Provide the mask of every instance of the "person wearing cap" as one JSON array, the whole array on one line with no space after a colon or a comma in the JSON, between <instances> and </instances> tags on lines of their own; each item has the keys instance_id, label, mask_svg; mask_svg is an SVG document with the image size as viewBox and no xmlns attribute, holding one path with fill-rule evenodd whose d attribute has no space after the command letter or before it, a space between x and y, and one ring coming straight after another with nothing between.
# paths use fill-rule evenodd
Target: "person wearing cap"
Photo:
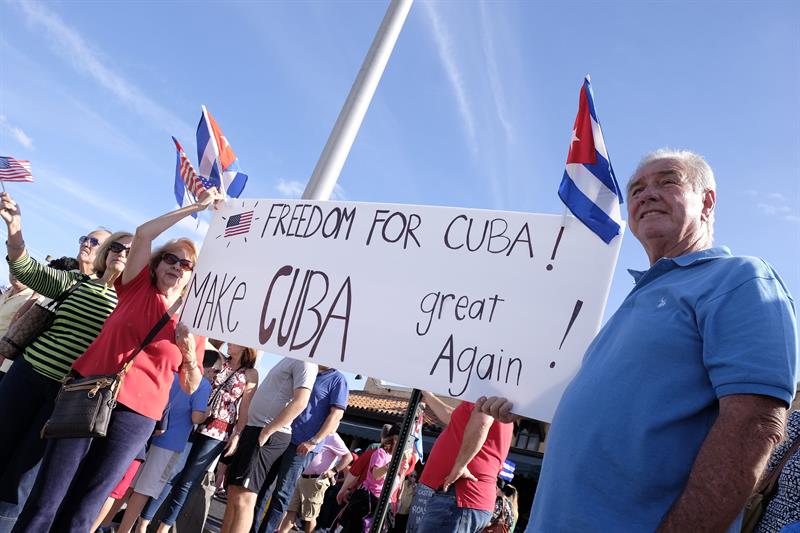
<instances>
[{"instance_id":1,"label":"person wearing cap","mask_svg":"<svg viewBox=\"0 0 800 533\"><path fill-rule=\"evenodd\" d=\"M441 421L446 422L446 427L437 439L429 455L412 502L407 529L407 533L477 533L484 529L490 522L495 505L496 495L496 480L509 451L513 434L513 424L501 422L475 408L472 402L461 402L455 409L429 392L423 392L423 399Z\"/></svg>"}]
</instances>

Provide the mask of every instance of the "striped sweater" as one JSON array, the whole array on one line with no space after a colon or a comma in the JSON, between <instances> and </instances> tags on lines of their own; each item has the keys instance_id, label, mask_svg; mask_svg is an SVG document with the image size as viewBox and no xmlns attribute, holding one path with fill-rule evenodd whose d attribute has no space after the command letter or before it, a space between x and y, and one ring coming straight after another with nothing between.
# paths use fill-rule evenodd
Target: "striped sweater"
<instances>
[{"instance_id":1,"label":"striped sweater","mask_svg":"<svg viewBox=\"0 0 800 533\"><path fill-rule=\"evenodd\" d=\"M54 380L61 380L69 371L75 359L83 353L98 335L106 319L117 305L117 296L113 287L108 287L92 281L85 281L58 307L52 326L25 348L24 357L38 373ZM15 261L9 261L10 270L22 283L48 298L56 298L84 276L76 271L65 272L42 265L26 254Z\"/></svg>"}]
</instances>

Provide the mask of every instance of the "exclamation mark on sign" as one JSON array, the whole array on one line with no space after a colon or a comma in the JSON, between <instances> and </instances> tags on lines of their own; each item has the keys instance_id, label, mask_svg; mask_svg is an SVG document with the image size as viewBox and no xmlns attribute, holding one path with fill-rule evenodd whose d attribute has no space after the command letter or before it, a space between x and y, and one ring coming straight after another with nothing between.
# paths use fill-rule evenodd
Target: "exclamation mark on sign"
<instances>
[{"instance_id":1,"label":"exclamation mark on sign","mask_svg":"<svg viewBox=\"0 0 800 533\"><path fill-rule=\"evenodd\" d=\"M565 226L562 226L559 231L553 250L551 256L551 261L554 261L563 233L565 229ZM546 270L551 271L553 268L552 262L546 266Z\"/></svg>"},{"instance_id":2,"label":"exclamation mark on sign","mask_svg":"<svg viewBox=\"0 0 800 533\"><path fill-rule=\"evenodd\" d=\"M561 342L559 346L559 351L562 347L571 329L579 314L583 304L583 301L577 299L572 313L572 314L565 332ZM550 368L554 368L556 364L555 361L551 361Z\"/></svg>"}]
</instances>

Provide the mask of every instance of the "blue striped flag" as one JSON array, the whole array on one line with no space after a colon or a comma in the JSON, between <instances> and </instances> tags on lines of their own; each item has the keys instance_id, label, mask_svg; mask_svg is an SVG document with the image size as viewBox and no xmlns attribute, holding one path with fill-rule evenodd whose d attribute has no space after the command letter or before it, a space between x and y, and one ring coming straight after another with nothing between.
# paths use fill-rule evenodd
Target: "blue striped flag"
<instances>
[{"instance_id":1,"label":"blue striped flag","mask_svg":"<svg viewBox=\"0 0 800 533\"><path fill-rule=\"evenodd\" d=\"M621 210L623 198L610 161L597 115L589 76L587 74L580 93L578 114L575 121L565 170L559 190L559 196L572 213L605 242L609 243L620 231L622 221Z\"/></svg>"},{"instance_id":2,"label":"blue striped flag","mask_svg":"<svg viewBox=\"0 0 800 533\"><path fill-rule=\"evenodd\" d=\"M212 185L218 187L222 193L237 199L241 194L248 180L248 176L240 171L237 157L215 120L203 105L201 118L196 131L198 158L198 169L200 176L207 178Z\"/></svg>"},{"instance_id":3,"label":"blue striped flag","mask_svg":"<svg viewBox=\"0 0 800 533\"><path fill-rule=\"evenodd\" d=\"M501 470L498 476L506 482L509 483L513 480L516 464L506 459L503 463Z\"/></svg>"}]
</instances>

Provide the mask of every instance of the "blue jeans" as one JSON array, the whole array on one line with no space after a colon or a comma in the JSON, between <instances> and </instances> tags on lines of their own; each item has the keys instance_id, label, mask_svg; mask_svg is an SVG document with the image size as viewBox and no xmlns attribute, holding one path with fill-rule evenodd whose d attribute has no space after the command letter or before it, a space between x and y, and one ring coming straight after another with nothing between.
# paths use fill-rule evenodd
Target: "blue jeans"
<instances>
[{"instance_id":1,"label":"blue jeans","mask_svg":"<svg viewBox=\"0 0 800 533\"><path fill-rule=\"evenodd\" d=\"M314 457L313 452L303 456L296 454L298 444L292 444L285 450L276 466L271 471L258 496L254 518L254 530L258 533L272 533L277 529L294 491L296 483L302 472ZM272 483L272 479L275 479L275 485L269 507L264 517L264 511L270 493L269 488Z\"/></svg>"},{"instance_id":2,"label":"blue jeans","mask_svg":"<svg viewBox=\"0 0 800 533\"><path fill-rule=\"evenodd\" d=\"M412 501L406 533L477 533L484 529L490 522L492 515L491 511L458 507L456 499L455 486L451 486L447 492L435 491L429 487L418 483L416 492Z\"/></svg>"},{"instance_id":3,"label":"blue jeans","mask_svg":"<svg viewBox=\"0 0 800 533\"><path fill-rule=\"evenodd\" d=\"M47 446L40 471L28 500L13 530L16 533L40 533L50 531L62 533L86 533L90 529L109 494L120 481L128 468L153 432L155 421L120 405L112 413L106 438L65 438L49 440Z\"/></svg>"},{"instance_id":4,"label":"blue jeans","mask_svg":"<svg viewBox=\"0 0 800 533\"><path fill-rule=\"evenodd\" d=\"M187 443L178 460L175 464L174 468L170 474L170 478L163 488L158 498L150 498L140 514L140 518L150 521L154 518L158 511L169 496L172 490L173 484L177 482L187 462L188 456L192 448L192 443Z\"/></svg>"},{"instance_id":5,"label":"blue jeans","mask_svg":"<svg viewBox=\"0 0 800 533\"><path fill-rule=\"evenodd\" d=\"M195 440L188 457L186 463L177 480L173 480L173 486L169 496L168 507L161 522L170 526L174 525L187 499L197 482L201 480L205 472L211 464L220 454L226 442L207 437L204 435L194 434Z\"/></svg>"},{"instance_id":6,"label":"blue jeans","mask_svg":"<svg viewBox=\"0 0 800 533\"><path fill-rule=\"evenodd\" d=\"M39 437L40 430L51 414L54 400L60 388L60 383L39 373L26 361L21 356L13 365L5 377L0 383L0 428L0 533L9 533L20 515L36 479L45 450L46 441Z\"/></svg>"}]
</instances>

